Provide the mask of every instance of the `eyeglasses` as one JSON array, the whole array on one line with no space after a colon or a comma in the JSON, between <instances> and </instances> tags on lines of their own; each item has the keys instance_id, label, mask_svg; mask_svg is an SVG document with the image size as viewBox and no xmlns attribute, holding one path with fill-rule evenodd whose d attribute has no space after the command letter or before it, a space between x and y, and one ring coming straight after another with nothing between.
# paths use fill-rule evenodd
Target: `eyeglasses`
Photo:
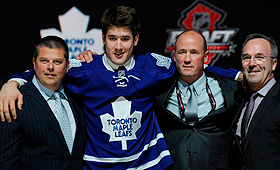
<instances>
[{"instance_id":1,"label":"eyeglasses","mask_svg":"<svg viewBox=\"0 0 280 170\"><path fill-rule=\"evenodd\" d=\"M241 58L243 63L249 63L252 57L253 57L254 61L255 59L256 64L260 64L264 62L265 62L265 60L269 58L269 57L273 59L274 58L276 58L271 56L257 55L253 56L247 55L243 55Z\"/></svg>"}]
</instances>

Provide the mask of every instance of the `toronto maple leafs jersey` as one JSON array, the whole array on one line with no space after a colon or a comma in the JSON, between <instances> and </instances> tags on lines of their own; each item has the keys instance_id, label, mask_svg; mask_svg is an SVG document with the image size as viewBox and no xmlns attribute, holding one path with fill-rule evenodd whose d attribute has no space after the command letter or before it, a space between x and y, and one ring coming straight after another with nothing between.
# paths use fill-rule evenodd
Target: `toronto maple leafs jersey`
<instances>
[{"instance_id":1,"label":"toronto maple leafs jersey","mask_svg":"<svg viewBox=\"0 0 280 170\"><path fill-rule=\"evenodd\" d=\"M153 169L164 169L169 165L173 163L156 119L153 108L153 98L158 88L166 83L172 76L176 68L170 58L153 53L149 53L145 55L139 54L135 56L133 62L123 70L115 71L108 65L106 56L94 56L92 63L83 63L77 60L71 62L67 80L67 87L70 91L82 96L84 105L85 116L89 138L86 147L84 158L86 165L85 169L144 169L148 168Z\"/></svg>"}]
</instances>

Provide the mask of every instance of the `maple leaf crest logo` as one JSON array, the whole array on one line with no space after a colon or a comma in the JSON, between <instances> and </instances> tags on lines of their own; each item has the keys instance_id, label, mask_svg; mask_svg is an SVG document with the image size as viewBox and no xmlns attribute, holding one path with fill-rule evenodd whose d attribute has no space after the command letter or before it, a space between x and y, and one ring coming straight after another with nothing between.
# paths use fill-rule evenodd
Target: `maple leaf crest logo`
<instances>
[{"instance_id":1,"label":"maple leaf crest logo","mask_svg":"<svg viewBox=\"0 0 280 170\"><path fill-rule=\"evenodd\" d=\"M121 141L122 146L122 150L127 150L127 140L132 140L137 139L136 134L137 130L141 127L141 124L140 124L142 116L142 112L140 111L135 111L130 116L131 108L131 101L126 100L123 96L120 96L116 101L111 103L114 115L115 116L113 116L108 113L101 115L100 118L103 126L102 131L110 135L109 143L110 142L117 141Z\"/></svg>"},{"instance_id":2,"label":"maple leaf crest logo","mask_svg":"<svg viewBox=\"0 0 280 170\"><path fill-rule=\"evenodd\" d=\"M55 35L60 37L63 38L69 47L69 57L73 59L75 56L88 49L91 49L100 54L104 53L102 39L102 33L101 29L94 28L90 30L87 33L87 29L90 17L87 15L85 15L75 7L72 7L71 9L64 14L63 15L59 15L58 18L60 24L61 32L57 29L53 28L44 29L40 30L41 37L44 37L50 35Z\"/></svg>"}]
</instances>

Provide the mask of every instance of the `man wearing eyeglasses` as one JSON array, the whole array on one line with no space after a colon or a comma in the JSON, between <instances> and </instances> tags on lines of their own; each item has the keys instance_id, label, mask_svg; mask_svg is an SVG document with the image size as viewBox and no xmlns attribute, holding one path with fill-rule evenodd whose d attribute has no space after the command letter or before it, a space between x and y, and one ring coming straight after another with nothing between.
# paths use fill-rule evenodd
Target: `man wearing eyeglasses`
<instances>
[{"instance_id":1,"label":"man wearing eyeglasses","mask_svg":"<svg viewBox=\"0 0 280 170\"><path fill-rule=\"evenodd\" d=\"M236 169L257 170L280 170L280 84L275 80L273 72L276 68L278 51L275 41L273 39L260 34L252 34L247 37L242 48L242 69L248 84L249 90L248 94L249 94L248 100L242 105L235 119L232 130L235 134L235 150L238 156L239 163Z\"/></svg>"}]
</instances>

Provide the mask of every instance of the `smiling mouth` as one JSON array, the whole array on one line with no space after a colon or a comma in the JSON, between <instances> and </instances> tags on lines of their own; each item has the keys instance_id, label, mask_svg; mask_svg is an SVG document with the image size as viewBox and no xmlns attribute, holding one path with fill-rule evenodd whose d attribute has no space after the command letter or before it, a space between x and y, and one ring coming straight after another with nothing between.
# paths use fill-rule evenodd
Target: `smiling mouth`
<instances>
[{"instance_id":1,"label":"smiling mouth","mask_svg":"<svg viewBox=\"0 0 280 170\"><path fill-rule=\"evenodd\" d=\"M252 70L248 71L248 73L257 73L261 71L258 70Z\"/></svg>"},{"instance_id":2,"label":"smiling mouth","mask_svg":"<svg viewBox=\"0 0 280 170\"><path fill-rule=\"evenodd\" d=\"M115 53L113 54L117 57L122 57L124 53L124 52L120 53Z\"/></svg>"}]
</instances>

